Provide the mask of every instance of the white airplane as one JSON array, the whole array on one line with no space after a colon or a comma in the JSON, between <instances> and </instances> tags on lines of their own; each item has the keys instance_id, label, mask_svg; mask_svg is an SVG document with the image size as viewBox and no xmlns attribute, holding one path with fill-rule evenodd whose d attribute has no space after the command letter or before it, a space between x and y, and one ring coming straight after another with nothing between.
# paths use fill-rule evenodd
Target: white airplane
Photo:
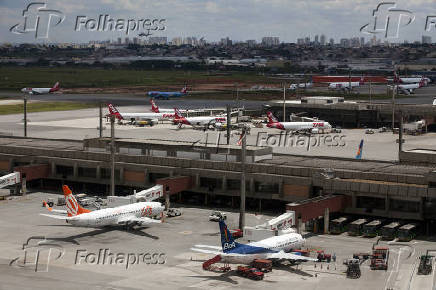
<instances>
[{"instance_id":1,"label":"white airplane","mask_svg":"<svg viewBox=\"0 0 436 290\"><path fill-rule=\"evenodd\" d=\"M168 120L173 119L175 115L171 113L154 113L149 112L141 113L120 113L112 104L108 104L109 113L114 116L119 120L127 120L131 122L139 121L143 121L147 120L152 122L154 124L162 120Z\"/></svg>"},{"instance_id":2,"label":"white airplane","mask_svg":"<svg viewBox=\"0 0 436 290\"><path fill-rule=\"evenodd\" d=\"M335 82L329 83L328 89L339 90L351 90L355 87L360 87L358 86L364 85L364 79L363 76L359 82ZM350 87L351 84L351 89Z\"/></svg>"},{"instance_id":3,"label":"white airplane","mask_svg":"<svg viewBox=\"0 0 436 290\"><path fill-rule=\"evenodd\" d=\"M290 233L278 236L271 237L260 241L247 244L241 244L233 240L233 238L224 221L220 220L219 224L221 236L221 247L205 245L195 245L191 250L202 253L213 254L221 257L221 262L235 264L249 264L255 259L267 259L277 261L290 261L294 262L299 261L318 261L317 259L303 256L293 253L292 250L299 249L301 248L305 241L300 234L294 233Z\"/></svg>"},{"instance_id":4,"label":"white airplane","mask_svg":"<svg viewBox=\"0 0 436 290\"><path fill-rule=\"evenodd\" d=\"M164 206L158 202L142 202L130 204L112 208L108 208L92 211L82 208L78 203L68 186L64 185L63 188L67 211L67 216L44 214L39 214L51 218L64 220L71 225L81 227L92 227L97 228L99 227L123 225L130 228L136 225L146 225L154 223L161 223L161 221L152 218L163 214ZM54 211L54 210L46 205L49 211Z\"/></svg>"},{"instance_id":5,"label":"white airplane","mask_svg":"<svg viewBox=\"0 0 436 290\"><path fill-rule=\"evenodd\" d=\"M395 90L398 88L399 92L400 92L407 95L413 94L415 89L418 89L424 86L424 80L420 79L422 80L418 83L408 84L402 84L391 86L390 87Z\"/></svg>"},{"instance_id":6,"label":"white airplane","mask_svg":"<svg viewBox=\"0 0 436 290\"><path fill-rule=\"evenodd\" d=\"M313 87L313 83L311 82L307 82L309 83L304 83L292 84L290 85L290 89L292 90L296 90L298 88L303 89Z\"/></svg>"},{"instance_id":7,"label":"white airplane","mask_svg":"<svg viewBox=\"0 0 436 290\"><path fill-rule=\"evenodd\" d=\"M333 127L327 122L318 120L309 122L279 122L277 118L270 112L267 112L268 119L267 128L274 128L286 131L304 132L317 133L319 132L319 129L330 129Z\"/></svg>"},{"instance_id":8,"label":"white airplane","mask_svg":"<svg viewBox=\"0 0 436 290\"><path fill-rule=\"evenodd\" d=\"M154 103L154 99L150 99L151 106L152 106L151 110L155 113L171 113L171 115L174 111L174 109L163 109L159 108L155 102ZM188 110L185 110L181 109L180 112L184 114L186 114L188 113ZM190 110L189 112L197 112L201 110L199 110Z\"/></svg>"},{"instance_id":9,"label":"white airplane","mask_svg":"<svg viewBox=\"0 0 436 290\"><path fill-rule=\"evenodd\" d=\"M182 125L189 125L194 127L197 126L204 126L205 128L212 124L223 123L227 122L227 118L224 116L211 116L189 117L184 117L180 111L176 108L174 108L175 116L174 120L173 122L181 128Z\"/></svg>"},{"instance_id":10,"label":"white airplane","mask_svg":"<svg viewBox=\"0 0 436 290\"><path fill-rule=\"evenodd\" d=\"M55 82L57 83L51 88L24 88L20 90L24 93L26 93L32 95L36 95L47 94L55 92L59 90L60 89L59 82Z\"/></svg>"},{"instance_id":11,"label":"white airplane","mask_svg":"<svg viewBox=\"0 0 436 290\"><path fill-rule=\"evenodd\" d=\"M421 83L423 80L423 84L426 85L432 81L429 78L420 76L421 77L399 77L395 72L393 81L398 84L398 83L403 84L410 84Z\"/></svg>"}]
</instances>

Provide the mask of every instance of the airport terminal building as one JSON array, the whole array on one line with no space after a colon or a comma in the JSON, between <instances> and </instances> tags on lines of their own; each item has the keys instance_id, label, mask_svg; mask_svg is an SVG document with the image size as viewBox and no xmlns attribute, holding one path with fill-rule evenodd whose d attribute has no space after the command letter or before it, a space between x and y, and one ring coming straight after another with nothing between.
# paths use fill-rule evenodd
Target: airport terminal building
<instances>
[{"instance_id":1,"label":"airport terminal building","mask_svg":"<svg viewBox=\"0 0 436 290\"><path fill-rule=\"evenodd\" d=\"M272 154L271 148L247 146L246 183L247 208L255 212L268 211L281 212L287 207L301 206L299 218L304 222L323 214L327 207L331 213L336 212L426 222L428 232L436 218L436 172L432 168L436 162L436 152L402 152L400 164L380 161L371 161ZM240 146L223 146L218 149L213 146L172 141L152 140L116 139L115 180L117 194L130 194L136 189L142 189L157 184L162 184L172 200L196 204L238 208L241 184ZM110 139L98 138L81 141L40 139L9 137L0 139L0 173L19 171L26 179L28 188L38 188L58 191L61 184L68 184L78 192L108 193L111 171Z\"/></svg>"}]
</instances>

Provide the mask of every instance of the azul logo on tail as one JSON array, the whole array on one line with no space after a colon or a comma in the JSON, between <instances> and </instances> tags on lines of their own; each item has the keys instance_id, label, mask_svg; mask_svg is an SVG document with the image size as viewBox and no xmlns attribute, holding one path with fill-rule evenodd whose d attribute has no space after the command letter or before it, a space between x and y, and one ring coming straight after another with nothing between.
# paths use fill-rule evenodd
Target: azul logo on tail
<instances>
[{"instance_id":1,"label":"azul logo on tail","mask_svg":"<svg viewBox=\"0 0 436 290\"><path fill-rule=\"evenodd\" d=\"M235 242L229 230L228 229L226 224L221 220L219 222L221 237L222 249L224 253L231 251L231 250L236 248L239 244Z\"/></svg>"}]
</instances>

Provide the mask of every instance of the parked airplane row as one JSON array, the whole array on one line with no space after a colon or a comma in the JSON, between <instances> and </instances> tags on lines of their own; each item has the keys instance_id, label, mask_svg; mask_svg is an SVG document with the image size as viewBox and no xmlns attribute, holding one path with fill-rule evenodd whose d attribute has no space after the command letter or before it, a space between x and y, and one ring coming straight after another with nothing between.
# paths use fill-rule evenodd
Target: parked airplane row
<instances>
[{"instance_id":1,"label":"parked airplane row","mask_svg":"<svg viewBox=\"0 0 436 290\"><path fill-rule=\"evenodd\" d=\"M388 78L387 81L391 81L395 84L391 86L390 85L391 89L397 90L401 93L409 95L414 93L414 90L428 85L432 81L426 77L400 77L394 72L394 78L389 80ZM359 82L354 81L352 82L332 82L328 83L328 89L333 90L349 91L361 86L365 84L365 78L362 76ZM295 83L290 85L289 89L293 90L300 89L304 89L313 87L312 81L307 83Z\"/></svg>"},{"instance_id":2,"label":"parked airplane row","mask_svg":"<svg viewBox=\"0 0 436 290\"><path fill-rule=\"evenodd\" d=\"M152 98L158 99L162 99L177 98L185 96L188 94L187 88L185 85L185 87L181 89L182 90L178 92L176 91L172 92L156 91L151 91L147 92L147 95ZM21 92L31 95L39 95L48 94L56 92L60 90L60 86L59 82L56 82L54 86L51 88L35 88L29 87L23 88L22 87Z\"/></svg>"},{"instance_id":3,"label":"parked airplane row","mask_svg":"<svg viewBox=\"0 0 436 290\"><path fill-rule=\"evenodd\" d=\"M62 214L40 214L42 215L51 218L65 221L72 226L98 228L110 226L124 226L128 229L138 226L148 226L151 224L157 224L162 222L164 207L160 202L147 201L134 203L110 208L106 208L93 211L83 208L77 201L69 187L64 184L63 189L64 194L66 211L52 209L45 202L45 206L51 213L56 212ZM248 264L255 259L269 259L275 261L287 261L294 262L317 261L317 259L300 255L293 251L301 248L305 244L305 239L299 234L291 232L247 244L243 244L236 242L233 238L224 221L220 220L219 225L221 240L221 247L205 245L195 245L191 250L198 252L210 254L219 255L222 262L239 264L243 263ZM160 221L154 218L161 216Z\"/></svg>"}]
</instances>

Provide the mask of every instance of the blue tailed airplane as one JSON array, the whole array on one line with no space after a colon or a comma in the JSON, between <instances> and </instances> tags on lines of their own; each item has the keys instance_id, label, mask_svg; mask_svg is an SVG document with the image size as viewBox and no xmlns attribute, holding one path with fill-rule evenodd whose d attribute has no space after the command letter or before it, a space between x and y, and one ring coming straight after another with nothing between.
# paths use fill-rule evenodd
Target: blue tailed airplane
<instances>
[{"instance_id":1,"label":"blue tailed airplane","mask_svg":"<svg viewBox=\"0 0 436 290\"><path fill-rule=\"evenodd\" d=\"M188 94L186 86L179 92L169 92L153 91L149 91L148 94L149 97L157 99L165 99L182 97Z\"/></svg>"}]
</instances>

